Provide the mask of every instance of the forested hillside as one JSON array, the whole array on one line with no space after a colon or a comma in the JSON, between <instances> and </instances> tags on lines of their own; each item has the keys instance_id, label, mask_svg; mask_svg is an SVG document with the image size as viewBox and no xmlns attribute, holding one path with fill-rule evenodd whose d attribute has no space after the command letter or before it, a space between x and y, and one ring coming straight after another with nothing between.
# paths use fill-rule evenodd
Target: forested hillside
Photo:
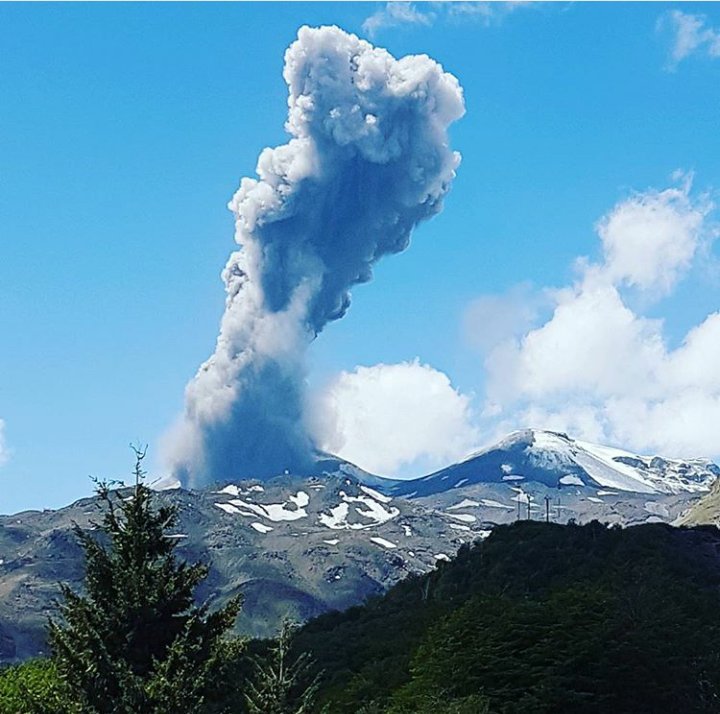
<instances>
[{"instance_id":1,"label":"forested hillside","mask_svg":"<svg viewBox=\"0 0 720 714\"><path fill-rule=\"evenodd\" d=\"M658 524L609 529L596 522L583 526L520 522L497 528L486 541L462 549L456 558L428 575L406 579L385 596L344 612L325 615L309 623L301 632L295 646L311 653L325 674L321 697L332 713L408 712L583 713L720 712L720 559L720 536L715 528L678 529Z\"/></svg>"},{"instance_id":2,"label":"forested hillside","mask_svg":"<svg viewBox=\"0 0 720 714\"><path fill-rule=\"evenodd\" d=\"M88 686L69 687L63 657L32 661L0 674L0 712L69 714L90 711L160 714L189 712L275 714L608 714L709 713L720 711L720 533L715 527L677 528L655 523L624 529L594 522L583 526L523 521L496 528L486 540L462 548L454 560L441 563L428 575L408 577L385 594L346 611L326 614L305 625L290 641L288 628L279 642L255 640L244 644L232 637L220 651L212 687L200 707L168 708L162 702L143 709L126 708L116 696L108 697L101 708L86 709L77 706L77 694Z\"/></svg>"}]
</instances>

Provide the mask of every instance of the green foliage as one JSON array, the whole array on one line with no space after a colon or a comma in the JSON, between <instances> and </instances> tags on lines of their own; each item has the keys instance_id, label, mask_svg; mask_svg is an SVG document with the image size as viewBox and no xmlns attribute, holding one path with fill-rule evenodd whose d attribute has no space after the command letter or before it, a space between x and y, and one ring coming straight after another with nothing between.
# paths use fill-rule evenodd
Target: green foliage
<instances>
[{"instance_id":1,"label":"green foliage","mask_svg":"<svg viewBox=\"0 0 720 714\"><path fill-rule=\"evenodd\" d=\"M97 535L74 528L86 557L85 593L80 595L63 586L62 620L50 622L49 635L53 658L60 680L84 714L131 713L174 714L211 711L221 706L212 698L227 668L228 648L222 637L233 625L240 606L238 598L216 612L194 605L193 594L196 587L208 574L207 565L179 562L173 552L177 542L166 533L176 522L176 509L168 506L153 507L153 492L144 484L141 463L145 452L136 451L136 486L125 499L101 482L97 491L105 510Z\"/></svg>"},{"instance_id":2,"label":"green foliage","mask_svg":"<svg viewBox=\"0 0 720 714\"><path fill-rule=\"evenodd\" d=\"M610 530L597 522L582 527L526 522L498 528L485 542L462 548L454 562L442 564L427 576L405 580L379 600L343 613L332 613L309 623L298 635L298 645L310 652L327 674L318 698L334 714L355 714L361 701L367 714L453 713L524 714L648 714L658 712L710 713L720 711L720 561L720 536L715 529L681 530L658 524Z\"/></svg>"},{"instance_id":3,"label":"green foliage","mask_svg":"<svg viewBox=\"0 0 720 714\"><path fill-rule=\"evenodd\" d=\"M38 659L0 670L0 714L58 714L66 712L76 711L67 701L53 662L48 659Z\"/></svg>"},{"instance_id":4,"label":"green foliage","mask_svg":"<svg viewBox=\"0 0 720 714\"><path fill-rule=\"evenodd\" d=\"M319 675L312 677L309 673L313 662L307 653L302 653L295 657L291 655L292 636L295 628L286 620L277 639L263 658L253 657L254 676L248 683L245 696L249 714L310 714L313 710L315 695L319 686Z\"/></svg>"},{"instance_id":5,"label":"green foliage","mask_svg":"<svg viewBox=\"0 0 720 714\"><path fill-rule=\"evenodd\" d=\"M620 588L605 584L595 586L563 588L540 599L517 600L499 597L476 597L431 628L412 661L410 682L394 698L410 705L444 688L453 698L482 691L492 703L492 712L547 714L582 711L589 714L605 712L716 711L698 684L698 671L711 671L713 682L720 682L715 644L720 630L714 622L714 598L687 597L680 587L646 573L642 586L631 582Z\"/></svg>"},{"instance_id":6,"label":"green foliage","mask_svg":"<svg viewBox=\"0 0 720 714\"><path fill-rule=\"evenodd\" d=\"M454 698L441 688L435 692L417 696L410 700L403 701L399 699L393 703L389 709L383 710L387 714L490 714L488 697L479 694L458 698Z\"/></svg>"}]
</instances>

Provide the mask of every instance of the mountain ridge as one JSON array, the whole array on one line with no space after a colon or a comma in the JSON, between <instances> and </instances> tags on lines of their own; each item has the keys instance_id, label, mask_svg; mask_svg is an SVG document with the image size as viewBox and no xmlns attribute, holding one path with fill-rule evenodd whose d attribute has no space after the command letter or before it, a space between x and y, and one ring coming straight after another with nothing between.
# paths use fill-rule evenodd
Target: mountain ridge
<instances>
[{"instance_id":1,"label":"mountain ridge","mask_svg":"<svg viewBox=\"0 0 720 714\"><path fill-rule=\"evenodd\" d=\"M679 460L658 456L644 456L616 448L573 439L564 433L537 429L526 429L513 432L498 442L473 453L461 461L428 475L391 486L391 493L411 497L425 496L447 490L447 485L442 482L455 479L453 488L470 483L494 483L514 481L534 481L550 487L575 486L586 486L647 494L707 491L720 473L720 468L708 459Z\"/></svg>"},{"instance_id":2,"label":"mountain ridge","mask_svg":"<svg viewBox=\"0 0 720 714\"><path fill-rule=\"evenodd\" d=\"M315 475L282 474L270 479L222 480L214 486L190 491L169 480L156 482L158 501L178 507L178 552L184 559L209 563L210 576L197 595L218 606L240 591L246 599L238 630L254 636L271 636L284 616L303 621L329 610L342 610L371 596L379 595L407 575L426 573L453 556L462 545L486 538L495 527L518 520L535 519L580 523L598 520L608 524L679 523L715 480L718 467L701 459L689 462L640 456L571 440L567 435L529 430L512 434L498 444L434 474L407 482L381 478L337 457L322 455ZM0 661L14 661L43 653L45 620L53 611L59 581L79 589L82 579L82 554L72 531L73 522L88 530L99 515L97 498L90 496L58 510L30 511L0 517ZM567 457L581 452L604 456L606 468L617 464L624 484L641 490L610 489L599 484L597 469L589 471ZM429 486L419 493L418 484Z\"/></svg>"}]
</instances>

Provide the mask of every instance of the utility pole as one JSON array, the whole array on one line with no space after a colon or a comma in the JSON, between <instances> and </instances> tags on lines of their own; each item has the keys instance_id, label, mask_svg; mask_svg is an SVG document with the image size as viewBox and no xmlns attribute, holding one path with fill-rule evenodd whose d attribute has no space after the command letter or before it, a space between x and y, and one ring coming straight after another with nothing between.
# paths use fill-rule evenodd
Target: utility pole
<instances>
[{"instance_id":1,"label":"utility pole","mask_svg":"<svg viewBox=\"0 0 720 714\"><path fill-rule=\"evenodd\" d=\"M546 507L546 523L550 523L550 503L551 499L547 494L544 498Z\"/></svg>"}]
</instances>

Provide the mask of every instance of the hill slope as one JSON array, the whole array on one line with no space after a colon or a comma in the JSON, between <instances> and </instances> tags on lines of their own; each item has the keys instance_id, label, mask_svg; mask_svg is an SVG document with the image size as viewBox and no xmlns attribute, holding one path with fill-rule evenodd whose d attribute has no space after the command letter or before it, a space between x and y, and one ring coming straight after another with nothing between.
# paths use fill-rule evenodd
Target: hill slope
<instances>
[{"instance_id":1,"label":"hill slope","mask_svg":"<svg viewBox=\"0 0 720 714\"><path fill-rule=\"evenodd\" d=\"M315 476L286 474L269 480L229 483L189 492L168 481L158 498L179 506L179 555L210 564L211 574L199 595L218 605L240 590L246 596L239 631L256 636L272 635L284 615L302 621L331 609L342 609L381 593L408 574L428 572L438 560L449 560L462 544L487 536L494 526L527 518L583 523L594 519L613 524L629 525L647 522L675 522L707 489L719 468L708 462L647 458L575 441L564 435L529 430L515 433L495 446L441 472L406 483L379 478L333 456L318 454ZM77 588L82 580L82 555L70 530L73 520L86 528L97 514L97 504L91 497L59 510L0 516L0 662L23 659L43 651L44 624L63 581Z\"/></svg>"},{"instance_id":2,"label":"hill slope","mask_svg":"<svg viewBox=\"0 0 720 714\"><path fill-rule=\"evenodd\" d=\"M713 485L708 493L704 494L701 498L693 503L687 512L682 515L678 520L678 524L691 526L702 525L711 525L720 526L720 478Z\"/></svg>"},{"instance_id":3,"label":"hill slope","mask_svg":"<svg viewBox=\"0 0 720 714\"><path fill-rule=\"evenodd\" d=\"M285 615L300 622L331 609L343 609L382 592L409 573L428 572L439 557L450 557L462 543L485 534L482 522L463 525L457 519L414 502L385 496L344 471L319 477L281 476L263 483L247 481L195 492L178 488L160 492L157 500L175 504L179 510L177 533L179 557L210 564L210 574L198 596L219 605L240 591L245 599L238 631L255 636L271 636ZM73 521L88 529L99 516L97 499L89 497L57 511L33 511L0 517L0 661L21 660L44 651L44 625L59 591L59 581L79 589L83 573L83 557L71 529Z\"/></svg>"},{"instance_id":4,"label":"hill slope","mask_svg":"<svg viewBox=\"0 0 720 714\"><path fill-rule=\"evenodd\" d=\"M716 529L682 530L659 524L612 530L597 523L576 527L527 522L497 528L487 540L473 547L463 547L454 561L440 564L431 574L405 579L383 597L344 613L327 614L307 624L298 636L298 648L310 651L326 674L322 697L333 714L365 712L448 712L553 714L567 712L633 714L665 712L717 712L720 708L720 624L716 615L720 600L720 535Z\"/></svg>"}]
</instances>

